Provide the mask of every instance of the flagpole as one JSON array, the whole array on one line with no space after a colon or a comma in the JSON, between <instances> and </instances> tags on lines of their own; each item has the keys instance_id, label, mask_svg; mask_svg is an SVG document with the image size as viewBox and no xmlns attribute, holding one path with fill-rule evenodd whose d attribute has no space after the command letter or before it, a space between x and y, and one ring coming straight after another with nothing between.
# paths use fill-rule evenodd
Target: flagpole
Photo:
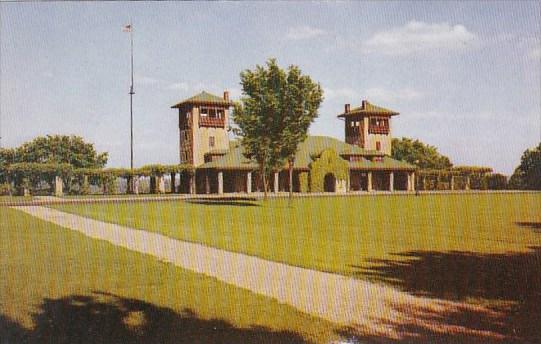
<instances>
[{"instance_id":1,"label":"flagpole","mask_svg":"<svg viewBox=\"0 0 541 344\"><path fill-rule=\"evenodd\" d=\"M133 141L133 97L134 93L133 60L133 27L130 21L130 37L131 59L131 80L130 93L129 91L130 97L130 168L133 173L134 164Z\"/></svg>"}]
</instances>

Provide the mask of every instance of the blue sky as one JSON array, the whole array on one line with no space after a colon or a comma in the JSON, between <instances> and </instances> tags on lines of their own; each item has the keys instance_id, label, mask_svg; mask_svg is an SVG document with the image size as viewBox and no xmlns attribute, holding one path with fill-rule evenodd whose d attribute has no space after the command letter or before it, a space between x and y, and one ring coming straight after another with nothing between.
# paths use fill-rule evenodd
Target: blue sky
<instances>
[{"instance_id":1,"label":"blue sky","mask_svg":"<svg viewBox=\"0 0 541 344\"><path fill-rule=\"evenodd\" d=\"M40 134L78 134L110 154L109 166L129 166L129 35L120 29L131 20L134 26L135 62L135 165L178 162L178 133L176 112L169 106L202 90L220 94L227 88L236 99L240 94L239 73L274 56L283 67L294 63L324 87L325 100L310 133L343 138L343 123L336 118L346 102L356 106L364 99L401 112L393 121L393 135L417 138L436 146L456 164L485 165L508 174L516 167L524 150L539 143L541 134L541 7L538 1L391 2L204 2L192 3L168 2L0 3L1 26L0 31L0 98L2 146L15 146Z\"/></svg>"}]
</instances>

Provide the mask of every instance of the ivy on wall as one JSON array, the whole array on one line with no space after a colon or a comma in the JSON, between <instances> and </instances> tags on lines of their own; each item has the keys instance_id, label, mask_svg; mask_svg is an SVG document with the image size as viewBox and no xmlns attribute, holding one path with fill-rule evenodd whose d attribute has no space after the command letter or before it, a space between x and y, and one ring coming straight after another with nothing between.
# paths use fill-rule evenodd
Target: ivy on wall
<instances>
[{"instance_id":1,"label":"ivy on wall","mask_svg":"<svg viewBox=\"0 0 541 344\"><path fill-rule=\"evenodd\" d=\"M302 193L306 193L309 192L309 176L308 172L301 172L299 175L300 192Z\"/></svg>"},{"instance_id":2,"label":"ivy on wall","mask_svg":"<svg viewBox=\"0 0 541 344\"><path fill-rule=\"evenodd\" d=\"M319 157L310 164L310 184L311 192L324 192L324 181L325 177L328 173L332 173L337 180L347 180L349 171L349 165L347 161L343 159L332 149L328 149L323 151Z\"/></svg>"}]
</instances>

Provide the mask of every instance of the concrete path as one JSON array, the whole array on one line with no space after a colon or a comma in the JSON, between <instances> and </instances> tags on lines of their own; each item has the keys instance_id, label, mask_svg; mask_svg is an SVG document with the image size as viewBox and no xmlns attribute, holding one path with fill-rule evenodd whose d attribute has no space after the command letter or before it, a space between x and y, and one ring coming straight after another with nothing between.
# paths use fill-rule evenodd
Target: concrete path
<instances>
[{"instance_id":1,"label":"concrete path","mask_svg":"<svg viewBox=\"0 0 541 344\"><path fill-rule=\"evenodd\" d=\"M498 318L497 314L480 307L414 296L385 285L381 285L339 275L306 269L270 261L255 257L173 239L158 234L103 222L39 206L23 206L14 208L46 221L80 232L89 237L107 241L115 245L146 254L188 270L207 275L229 284L269 297L294 307L303 312L373 335L383 335L388 338L399 338L404 335L402 328L407 324L422 328L427 331L446 333L453 332L495 339L502 337L487 330L472 329L465 325L444 323L445 317L454 314L473 313L488 317Z\"/></svg>"}]
</instances>

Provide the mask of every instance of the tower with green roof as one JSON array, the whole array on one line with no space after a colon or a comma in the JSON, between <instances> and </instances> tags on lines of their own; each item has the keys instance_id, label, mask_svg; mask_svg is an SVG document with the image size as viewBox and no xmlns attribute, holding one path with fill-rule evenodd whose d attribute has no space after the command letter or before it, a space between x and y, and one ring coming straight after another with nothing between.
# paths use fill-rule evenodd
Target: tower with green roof
<instances>
[{"instance_id":1,"label":"tower with green roof","mask_svg":"<svg viewBox=\"0 0 541 344\"><path fill-rule=\"evenodd\" d=\"M195 166L199 166L205 162L205 154L212 151L229 150L229 139L227 129L229 108L233 105L229 98L229 93L225 90L222 98L204 91L196 95L180 102L170 107L178 109L179 121L179 141L180 163L191 164Z\"/></svg>"},{"instance_id":2,"label":"tower with green roof","mask_svg":"<svg viewBox=\"0 0 541 344\"><path fill-rule=\"evenodd\" d=\"M387 155L391 155L391 117L399 114L398 112L374 105L370 103L366 100L362 100L361 106L351 109L350 104L345 104L344 112L337 117L345 119L345 141L350 144L355 145L368 150L374 150L383 153Z\"/></svg>"}]
</instances>

